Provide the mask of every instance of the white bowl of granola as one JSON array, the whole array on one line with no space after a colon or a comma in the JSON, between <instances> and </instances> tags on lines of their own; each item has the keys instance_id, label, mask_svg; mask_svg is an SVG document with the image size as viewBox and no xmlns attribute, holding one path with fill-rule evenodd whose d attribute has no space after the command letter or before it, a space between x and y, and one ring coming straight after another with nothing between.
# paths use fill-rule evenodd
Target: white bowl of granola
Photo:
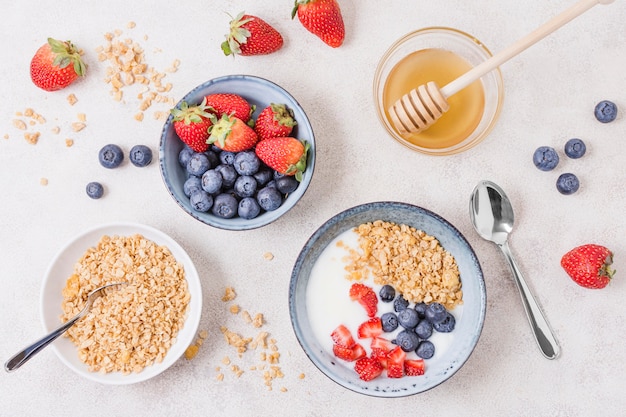
<instances>
[{"instance_id":1,"label":"white bowl of granola","mask_svg":"<svg viewBox=\"0 0 626 417\"><path fill-rule=\"evenodd\" d=\"M465 238L452 224L433 212L410 204L395 202L375 202L354 207L338 214L322 225L308 240L295 262L290 283L289 304L291 319L296 336L304 351L316 367L339 385L362 394L379 397L398 397L412 395L434 388L454 375L469 358L479 340L486 312L486 290L481 267L473 250ZM418 303L423 308L445 306L438 318L418 308Z\"/></svg>"},{"instance_id":2,"label":"white bowl of granola","mask_svg":"<svg viewBox=\"0 0 626 417\"><path fill-rule=\"evenodd\" d=\"M41 293L41 317L45 331L50 332L81 309L89 292L102 285L115 282L129 283L111 290L93 304L92 311L53 343L52 347L61 361L78 374L88 379L105 384L120 385L141 382L160 374L176 362L195 339L202 310L202 291L198 274L189 256L179 244L166 234L149 226L132 223L115 223L95 227L72 239L56 256L47 270Z\"/></svg>"}]
</instances>

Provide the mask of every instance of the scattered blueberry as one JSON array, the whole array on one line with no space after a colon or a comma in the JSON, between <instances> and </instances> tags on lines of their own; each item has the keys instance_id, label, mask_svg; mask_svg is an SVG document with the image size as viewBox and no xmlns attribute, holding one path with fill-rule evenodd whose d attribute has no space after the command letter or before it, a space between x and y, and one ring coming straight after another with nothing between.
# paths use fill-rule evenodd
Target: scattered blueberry
<instances>
[{"instance_id":1,"label":"scattered blueberry","mask_svg":"<svg viewBox=\"0 0 626 417\"><path fill-rule=\"evenodd\" d=\"M581 157L585 154L586 150L586 146L584 142L580 139L576 138L572 138L567 141L564 148L565 153L568 157L573 159L577 159Z\"/></svg>"},{"instance_id":2,"label":"scattered blueberry","mask_svg":"<svg viewBox=\"0 0 626 417\"><path fill-rule=\"evenodd\" d=\"M419 344L416 350L416 354L420 357L424 359L429 359L433 357L435 352L435 347L433 343L427 340L422 340Z\"/></svg>"},{"instance_id":3,"label":"scattered blueberry","mask_svg":"<svg viewBox=\"0 0 626 417\"><path fill-rule=\"evenodd\" d=\"M223 184L222 184L224 188L229 188L233 187L236 180L238 176L233 166L229 165L221 164L215 168L222 176L223 180Z\"/></svg>"},{"instance_id":4,"label":"scattered blueberry","mask_svg":"<svg viewBox=\"0 0 626 417\"><path fill-rule=\"evenodd\" d=\"M93 199L98 199L102 197L104 192L104 189L101 183L97 182L91 182L87 184L86 188L86 192L89 197Z\"/></svg>"},{"instance_id":5,"label":"scattered blueberry","mask_svg":"<svg viewBox=\"0 0 626 417\"><path fill-rule=\"evenodd\" d=\"M421 319L415 329L416 334L422 339L427 339L432 335L433 327L432 323L425 319L422 320Z\"/></svg>"},{"instance_id":6,"label":"scattered blueberry","mask_svg":"<svg viewBox=\"0 0 626 417\"><path fill-rule=\"evenodd\" d=\"M292 176L285 176L280 178L276 179L276 188L283 194L288 194L294 191L298 188L299 182Z\"/></svg>"},{"instance_id":7,"label":"scattered blueberry","mask_svg":"<svg viewBox=\"0 0 626 417\"><path fill-rule=\"evenodd\" d=\"M394 299L396 294L395 289L393 286L389 285L383 285L380 290L379 294L381 301L386 302L390 302Z\"/></svg>"},{"instance_id":8,"label":"scattered blueberry","mask_svg":"<svg viewBox=\"0 0 626 417\"><path fill-rule=\"evenodd\" d=\"M535 166L539 169L543 171L549 171L554 169L558 165L559 161L559 157L557 153L554 148L547 146L541 146L534 151L533 158L533 162Z\"/></svg>"},{"instance_id":9,"label":"scattered blueberry","mask_svg":"<svg viewBox=\"0 0 626 417\"><path fill-rule=\"evenodd\" d=\"M385 332L391 332L397 329L399 322L398 324L398 319L396 315L392 312L389 312L382 314L381 318L382 330Z\"/></svg>"},{"instance_id":10,"label":"scattered blueberry","mask_svg":"<svg viewBox=\"0 0 626 417\"><path fill-rule=\"evenodd\" d=\"M186 146L179 152L178 161L179 159L179 164L185 169L186 169L188 161L194 153L194 152L190 147Z\"/></svg>"},{"instance_id":11,"label":"scattered blueberry","mask_svg":"<svg viewBox=\"0 0 626 417\"><path fill-rule=\"evenodd\" d=\"M238 213L239 217L246 219L252 219L256 217L260 214L261 209L258 203L255 198L251 197L245 197L239 202L238 207Z\"/></svg>"},{"instance_id":12,"label":"scattered blueberry","mask_svg":"<svg viewBox=\"0 0 626 417\"><path fill-rule=\"evenodd\" d=\"M229 165L233 165L235 158L235 152L224 151L219 154L219 159L222 164Z\"/></svg>"},{"instance_id":13,"label":"scattered blueberry","mask_svg":"<svg viewBox=\"0 0 626 417\"><path fill-rule=\"evenodd\" d=\"M256 198L259 204L264 210L268 211L272 211L278 209L282 203L282 194L276 189L267 186L258 191Z\"/></svg>"},{"instance_id":14,"label":"scattered blueberry","mask_svg":"<svg viewBox=\"0 0 626 417\"><path fill-rule=\"evenodd\" d=\"M422 302L415 304L414 308L418 314L418 317L421 319L425 318L427 304L423 302Z\"/></svg>"},{"instance_id":15,"label":"scattered blueberry","mask_svg":"<svg viewBox=\"0 0 626 417\"><path fill-rule=\"evenodd\" d=\"M409 303L400 293L395 299L393 303L394 309L397 313L407 308L409 304Z\"/></svg>"},{"instance_id":16,"label":"scattered blueberry","mask_svg":"<svg viewBox=\"0 0 626 417\"><path fill-rule=\"evenodd\" d=\"M138 167L144 167L150 164L152 160L152 152L150 148L144 145L136 145L131 148L129 154L129 158L132 164Z\"/></svg>"},{"instance_id":17,"label":"scattered blueberry","mask_svg":"<svg viewBox=\"0 0 626 417\"><path fill-rule=\"evenodd\" d=\"M234 160L233 165L236 171L241 175L252 175L256 174L259 170L261 165L261 161L253 150L247 151L240 152L236 154Z\"/></svg>"},{"instance_id":18,"label":"scattered blueberry","mask_svg":"<svg viewBox=\"0 0 626 417\"><path fill-rule=\"evenodd\" d=\"M418 325L419 319L417 312L411 308L405 308L398 313L398 323L406 329L414 329Z\"/></svg>"},{"instance_id":19,"label":"scattered blueberry","mask_svg":"<svg viewBox=\"0 0 626 417\"><path fill-rule=\"evenodd\" d=\"M106 144L99 152L99 160L101 165L106 168L111 169L118 167L122 163L124 156L122 149L118 145L112 144Z\"/></svg>"},{"instance_id":20,"label":"scattered blueberry","mask_svg":"<svg viewBox=\"0 0 626 417\"><path fill-rule=\"evenodd\" d=\"M416 333L411 330L401 330L396 337L396 344L402 348L402 350L406 352L415 351L418 347L420 340Z\"/></svg>"},{"instance_id":21,"label":"scattered blueberry","mask_svg":"<svg viewBox=\"0 0 626 417\"><path fill-rule=\"evenodd\" d=\"M253 176L247 175L242 175L237 178L234 185L234 190L237 195L243 198L250 197L254 196L257 190L257 183Z\"/></svg>"},{"instance_id":22,"label":"scattered blueberry","mask_svg":"<svg viewBox=\"0 0 626 417\"><path fill-rule=\"evenodd\" d=\"M264 169L262 168L255 173L253 175L257 181L257 182L260 186L265 186L271 180L273 175L271 170L267 168Z\"/></svg>"},{"instance_id":23,"label":"scattered blueberry","mask_svg":"<svg viewBox=\"0 0 626 417\"><path fill-rule=\"evenodd\" d=\"M188 173L195 176L200 177L210 168L210 164L208 158L205 154L201 153L194 153L190 158L187 164L186 168Z\"/></svg>"},{"instance_id":24,"label":"scattered blueberry","mask_svg":"<svg viewBox=\"0 0 626 417\"><path fill-rule=\"evenodd\" d=\"M210 194L216 194L221 190L223 182L223 178L219 171L214 169L210 169L205 172L202 176L201 183L201 188Z\"/></svg>"},{"instance_id":25,"label":"scattered blueberry","mask_svg":"<svg viewBox=\"0 0 626 417\"><path fill-rule=\"evenodd\" d=\"M427 320L431 322L433 325L442 321L446 319L448 312L442 304L436 302L428 305L425 316Z\"/></svg>"},{"instance_id":26,"label":"scattered blueberry","mask_svg":"<svg viewBox=\"0 0 626 417\"><path fill-rule=\"evenodd\" d=\"M446 312L444 319L441 321L433 323L433 326L436 331L444 333L448 333L454 330L455 324L455 320L454 316L450 313Z\"/></svg>"},{"instance_id":27,"label":"scattered blueberry","mask_svg":"<svg viewBox=\"0 0 626 417\"><path fill-rule=\"evenodd\" d=\"M216 196L213 202L212 213L217 216L223 218L230 218L234 217L237 213L238 209L238 202L236 198L230 194L226 193L223 193Z\"/></svg>"},{"instance_id":28,"label":"scattered blueberry","mask_svg":"<svg viewBox=\"0 0 626 417\"><path fill-rule=\"evenodd\" d=\"M183 190L184 194L188 197L190 197L193 192L197 191L202 189L202 182L200 178L195 176L190 176L185 182L183 185Z\"/></svg>"},{"instance_id":29,"label":"scattered blueberry","mask_svg":"<svg viewBox=\"0 0 626 417\"><path fill-rule=\"evenodd\" d=\"M579 188L580 184L578 179L576 175L571 173L564 173L559 176L556 183L557 190L562 194L566 195L570 195L576 192Z\"/></svg>"},{"instance_id":30,"label":"scattered blueberry","mask_svg":"<svg viewBox=\"0 0 626 417\"><path fill-rule=\"evenodd\" d=\"M617 106L612 102L608 100L603 100L596 105L594 110L594 114L597 120L603 123L607 123L611 122L616 119L617 113Z\"/></svg>"},{"instance_id":31,"label":"scattered blueberry","mask_svg":"<svg viewBox=\"0 0 626 417\"><path fill-rule=\"evenodd\" d=\"M204 190L200 189L193 192L190 197L190 203L194 210L201 212L208 212L214 204L213 197Z\"/></svg>"}]
</instances>

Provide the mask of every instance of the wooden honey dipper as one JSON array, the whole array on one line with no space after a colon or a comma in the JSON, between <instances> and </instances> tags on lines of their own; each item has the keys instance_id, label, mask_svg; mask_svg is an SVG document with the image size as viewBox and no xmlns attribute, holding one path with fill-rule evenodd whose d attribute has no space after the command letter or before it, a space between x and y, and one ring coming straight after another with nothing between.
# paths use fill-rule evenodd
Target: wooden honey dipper
<instances>
[{"instance_id":1,"label":"wooden honey dipper","mask_svg":"<svg viewBox=\"0 0 626 417\"><path fill-rule=\"evenodd\" d=\"M388 110L393 125L400 134L418 133L428 128L438 120L449 108L447 98L457 93L481 77L522 52L526 49L594 6L598 4L610 4L615 0L580 0L579 2L547 22L523 38L514 43L507 48L483 62L441 88L434 82L429 82L416 88L405 94L392 105Z\"/></svg>"}]
</instances>

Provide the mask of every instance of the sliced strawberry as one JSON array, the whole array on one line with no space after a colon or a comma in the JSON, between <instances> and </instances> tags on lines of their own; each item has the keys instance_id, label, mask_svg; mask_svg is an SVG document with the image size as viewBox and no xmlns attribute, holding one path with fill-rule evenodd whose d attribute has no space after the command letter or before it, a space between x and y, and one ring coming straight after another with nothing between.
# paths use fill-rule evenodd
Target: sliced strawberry
<instances>
[{"instance_id":1,"label":"sliced strawberry","mask_svg":"<svg viewBox=\"0 0 626 417\"><path fill-rule=\"evenodd\" d=\"M406 359L404 363L404 370L406 376L419 376L424 375L425 369L424 359Z\"/></svg>"},{"instance_id":2,"label":"sliced strawberry","mask_svg":"<svg viewBox=\"0 0 626 417\"><path fill-rule=\"evenodd\" d=\"M356 343L350 331L345 325L340 325L330 334L334 344L346 348L352 348Z\"/></svg>"},{"instance_id":3,"label":"sliced strawberry","mask_svg":"<svg viewBox=\"0 0 626 417\"><path fill-rule=\"evenodd\" d=\"M361 380L370 381L381 375L383 371L382 365L376 360L368 357L363 357L365 358L358 359L355 364L355 370L359 376Z\"/></svg>"},{"instance_id":4,"label":"sliced strawberry","mask_svg":"<svg viewBox=\"0 0 626 417\"><path fill-rule=\"evenodd\" d=\"M371 348L372 352L370 357L379 361L383 367L387 368L387 358L389 353L395 346L388 340L384 338L380 337L372 337Z\"/></svg>"},{"instance_id":5,"label":"sliced strawberry","mask_svg":"<svg viewBox=\"0 0 626 417\"><path fill-rule=\"evenodd\" d=\"M358 338L371 338L379 336L382 332L382 323L380 317L373 317L360 325L357 334Z\"/></svg>"},{"instance_id":6,"label":"sliced strawberry","mask_svg":"<svg viewBox=\"0 0 626 417\"><path fill-rule=\"evenodd\" d=\"M387 356L387 376L390 378L401 378L404 374L404 363L406 358L406 354L400 346L396 346Z\"/></svg>"},{"instance_id":7,"label":"sliced strawberry","mask_svg":"<svg viewBox=\"0 0 626 417\"><path fill-rule=\"evenodd\" d=\"M359 283L354 283L351 287L349 292L350 298L354 301L358 301L365 309L368 317L374 317L378 311L377 309L378 299L376 294L372 288L363 284Z\"/></svg>"},{"instance_id":8,"label":"sliced strawberry","mask_svg":"<svg viewBox=\"0 0 626 417\"><path fill-rule=\"evenodd\" d=\"M333 352L336 357L346 361L352 362L361 358L366 357L367 354L364 348L359 344L355 344L352 348L348 348L340 346L335 344L333 347Z\"/></svg>"}]
</instances>

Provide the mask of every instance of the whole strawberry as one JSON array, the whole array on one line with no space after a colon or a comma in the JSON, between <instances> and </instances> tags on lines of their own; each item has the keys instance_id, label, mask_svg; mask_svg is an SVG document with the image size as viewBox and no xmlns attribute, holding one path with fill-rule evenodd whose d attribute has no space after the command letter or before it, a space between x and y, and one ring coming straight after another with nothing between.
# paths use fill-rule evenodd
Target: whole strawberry
<instances>
[{"instance_id":1,"label":"whole strawberry","mask_svg":"<svg viewBox=\"0 0 626 417\"><path fill-rule=\"evenodd\" d=\"M230 21L230 31L221 47L225 55L240 55L245 56L270 54L280 49L283 45L283 38L279 32L263 20L258 17L244 14L242 11L238 16Z\"/></svg>"},{"instance_id":2,"label":"whole strawberry","mask_svg":"<svg viewBox=\"0 0 626 417\"><path fill-rule=\"evenodd\" d=\"M295 125L297 124L293 117L293 112L283 104L276 104L272 103L261 111L256 120L255 130L260 140L276 137L284 137L290 135Z\"/></svg>"},{"instance_id":3,"label":"whole strawberry","mask_svg":"<svg viewBox=\"0 0 626 417\"><path fill-rule=\"evenodd\" d=\"M254 111L255 107L250 105L244 98L236 94L228 93L216 93L205 96L207 107L210 107L209 111L215 114L218 119L225 115L234 116L246 123L252 123L251 116Z\"/></svg>"},{"instance_id":4,"label":"whole strawberry","mask_svg":"<svg viewBox=\"0 0 626 417\"><path fill-rule=\"evenodd\" d=\"M301 23L307 30L315 35L331 47L336 48L342 45L345 35L345 28L340 8L336 0L296 0L292 12L292 19L297 15Z\"/></svg>"},{"instance_id":5,"label":"whole strawberry","mask_svg":"<svg viewBox=\"0 0 626 417\"><path fill-rule=\"evenodd\" d=\"M599 289L606 287L610 281L615 271L610 268L613 261L613 253L607 248L603 246L594 244L587 244L575 248L564 255L561 260L561 265L571 278L578 284L586 288Z\"/></svg>"},{"instance_id":6,"label":"whole strawberry","mask_svg":"<svg viewBox=\"0 0 626 417\"><path fill-rule=\"evenodd\" d=\"M258 137L254 130L240 119L234 116L229 116L225 113L209 130L210 135L207 143L213 144L224 151L235 152L239 152L250 149L257 143Z\"/></svg>"},{"instance_id":7,"label":"whole strawberry","mask_svg":"<svg viewBox=\"0 0 626 417\"><path fill-rule=\"evenodd\" d=\"M52 38L48 38L48 42L38 49L32 59L30 65L30 73L33 83L40 88L47 91L54 91L62 89L68 86L75 81L78 77L86 75L86 67L81 58L79 50L69 41L60 41Z\"/></svg>"},{"instance_id":8,"label":"whole strawberry","mask_svg":"<svg viewBox=\"0 0 626 417\"><path fill-rule=\"evenodd\" d=\"M190 105L184 101L181 103L180 108L175 108L170 111L173 117L173 125L176 132L180 139L196 152L205 152L208 148L207 141L209 137L208 129L213 124L212 119L216 117L211 113L209 113L205 98L200 105Z\"/></svg>"},{"instance_id":9,"label":"whole strawberry","mask_svg":"<svg viewBox=\"0 0 626 417\"><path fill-rule=\"evenodd\" d=\"M307 152L310 146L307 142L304 143L297 139L292 137L278 137L276 138L271 138L259 141L255 149L257 155L265 164L279 173L286 175L294 175L297 181L302 181L302 174L306 168Z\"/></svg>"}]
</instances>

